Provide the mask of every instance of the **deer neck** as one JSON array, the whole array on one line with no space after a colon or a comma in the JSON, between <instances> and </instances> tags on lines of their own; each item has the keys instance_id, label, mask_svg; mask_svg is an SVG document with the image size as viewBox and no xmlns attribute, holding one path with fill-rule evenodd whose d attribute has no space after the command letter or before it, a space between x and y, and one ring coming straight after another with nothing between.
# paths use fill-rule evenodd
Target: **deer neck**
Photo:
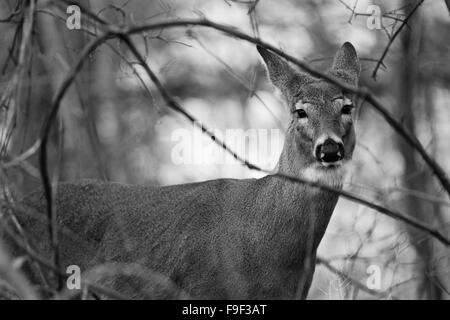
<instances>
[{"instance_id":1,"label":"deer neck","mask_svg":"<svg viewBox=\"0 0 450 320\"><path fill-rule=\"evenodd\" d=\"M271 202L266 211L269 216L275 213L276 217L272 217L272 222L275 226L272 230L277 233L272 236L276 237L280 235L283 237L289 236L293 245L309 242L312 246L310 248L315 250L323 236L332 214L338 199L338 195L330 192L316 189L308 186L283 179L276 176L271 176L267 190L270 190L265 194L272 194L270 198Z\"/></svg>"},{"instance_id":2,"label":"deer neck","mask_svg":"<svg viewBox=\"0 0 450 320\"><path fill-rule=\"evenodd\" d=\"M274 210L277 214L272 223L277 224L272 230L277 230L277 234L271 235L274 237L290 238L291 245L298 245L303 246L308 243L309 248L315 251L323 236L338 199L338 194L309 186L304 184L291 181L274 175L268 177L267 192L264 193L271 199L268 209ZM292 176L327 184L337 189L342 189L343 170L337 171L329 176L322 175L309 168L302 167L302 163L290 161L292 154L288 154L288 150L284 149L278 164L278 172ZM306 228L311 228L312 232L305 232ZM267 213L273 216L273 211Z\"/></svg>"}]
</instances>

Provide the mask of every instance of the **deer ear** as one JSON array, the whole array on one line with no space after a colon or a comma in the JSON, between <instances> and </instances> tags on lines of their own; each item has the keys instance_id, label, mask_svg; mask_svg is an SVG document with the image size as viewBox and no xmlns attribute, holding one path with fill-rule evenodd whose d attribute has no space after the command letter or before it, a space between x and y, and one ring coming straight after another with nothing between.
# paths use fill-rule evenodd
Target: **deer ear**
<instances>
[{"instance_id":1,"label":"deer ear","mask_svg":"<svg viewBox=\"0 0 450 320\"><path fill-rule=\"evenodd\" d=\"M290 80L294 77L296 73L293 68L290 67L287 62L283 60L275 54L270 52L261 46L257 46L257 50L263 59L267 68L268 76L272 83L287 97L289 94L289 84Z\"/></svg>"},{"instance_id":2,"label":"deer ear","mask_svg":"<svg viewBox=\"0 0 450 320\"><path fill-rule=\"evenodd\" d=\"M360 63L355 49L353 45L349 42L345 42L338 51L335 55L332 67L330 73L340 78L346 82L353 85L357 85L359 79L360 69Z\"/></svg>"}]
</instances>

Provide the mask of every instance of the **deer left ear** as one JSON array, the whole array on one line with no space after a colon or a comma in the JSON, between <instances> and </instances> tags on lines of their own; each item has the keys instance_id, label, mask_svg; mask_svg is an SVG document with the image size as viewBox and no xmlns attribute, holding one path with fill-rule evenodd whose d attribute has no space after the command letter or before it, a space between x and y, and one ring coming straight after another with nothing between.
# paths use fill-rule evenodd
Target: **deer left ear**
<instances>
[{"instance_id":1,"label":"deer left ear","mask_svg":"<svg viewBox=\"0 0 450 320\"><path fill-rule=\"evenodd\" d=\"M344 81L352 85L357 85L358 83L360 72L360 63L355 49L353 45L349 42L345 42L338 51L335 56L332 67L330 73L340 78Z\"/></svg>"},{"instance_id":2,"label":"deer left ear","mask_svg":"<svg viewBox=\"0 0 450 320\"><path fill-rule=\"evenodd\" d=\"M288 103L289 104L292 99L294 94L298 92L298 88L303 85L313 80L308 74L299 72L292 68L286 61L282 59L277 55L271 52L260 46L257 46L257 49L263 59L266 66L267 72L270 80L275 87L279 89Z\"/></svg>"},{"instance_id":3,"label":"deer left ear","mask_svg":"<svg viewBox=\"0 0 450 320\"><path fill-rule=\"evenodd\" d=\"M294 77L295 73L294 69L289 66L287 62L282 59L275 54L270 52L261 46L257 46L257 49L264 61L267 69L268 76L271 81L285 96L289 94L287 86L290 80Z\"/></svg>"}]
</instances>

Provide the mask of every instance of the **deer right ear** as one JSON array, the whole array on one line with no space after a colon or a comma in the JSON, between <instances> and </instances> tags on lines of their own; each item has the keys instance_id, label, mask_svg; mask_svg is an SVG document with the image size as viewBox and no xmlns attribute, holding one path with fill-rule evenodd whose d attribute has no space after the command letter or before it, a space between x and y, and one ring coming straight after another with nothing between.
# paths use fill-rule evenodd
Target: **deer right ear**
<instances>
[{"instance_id":1,"label":"deer right ear","mask_svg":"<svg viewBox=\"0 0 450 320\"><path fill-rule=\"evenodd\" d=\"M332 67L330 73L340 78L346 82L353 85L357 85L359 77L360 71L360 63L355 49L353 45L349 42L345 42L338 51L335 55Z\"/></svg>"},{"instance_id":2,"label":"deer right ear","mask_svg":"<svg viewBox=\"0 0 450 320\"><path fill-rule=\"evenodd\" d=\"M287 97L289 93L289 81L295 76L295 72L288 64L288 63L275 54L270 52L264 48L258 45L257 49L259 53L263 59L267 68L268 76L272 83Z\"/></svg>"}]
</instances>

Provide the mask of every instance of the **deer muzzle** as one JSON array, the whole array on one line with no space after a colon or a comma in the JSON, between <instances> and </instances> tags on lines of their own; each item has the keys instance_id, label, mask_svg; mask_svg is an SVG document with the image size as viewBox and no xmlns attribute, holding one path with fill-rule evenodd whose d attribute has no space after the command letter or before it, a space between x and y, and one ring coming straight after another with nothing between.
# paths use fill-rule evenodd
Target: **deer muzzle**
<instances>
[{"instance_id":1,"label":"deer muzzle","mask_svg":"<svg viewBox=\"0 0 450 320\"><path fill-rule=\"evenodd\" d=\"M327 138L324 142L317 145L315 149L315 156L317 160L323 163L328 165L336 163L344 158L344 147L342 141L336 141L331 138Z\"/></svg>"}]
</instances>

